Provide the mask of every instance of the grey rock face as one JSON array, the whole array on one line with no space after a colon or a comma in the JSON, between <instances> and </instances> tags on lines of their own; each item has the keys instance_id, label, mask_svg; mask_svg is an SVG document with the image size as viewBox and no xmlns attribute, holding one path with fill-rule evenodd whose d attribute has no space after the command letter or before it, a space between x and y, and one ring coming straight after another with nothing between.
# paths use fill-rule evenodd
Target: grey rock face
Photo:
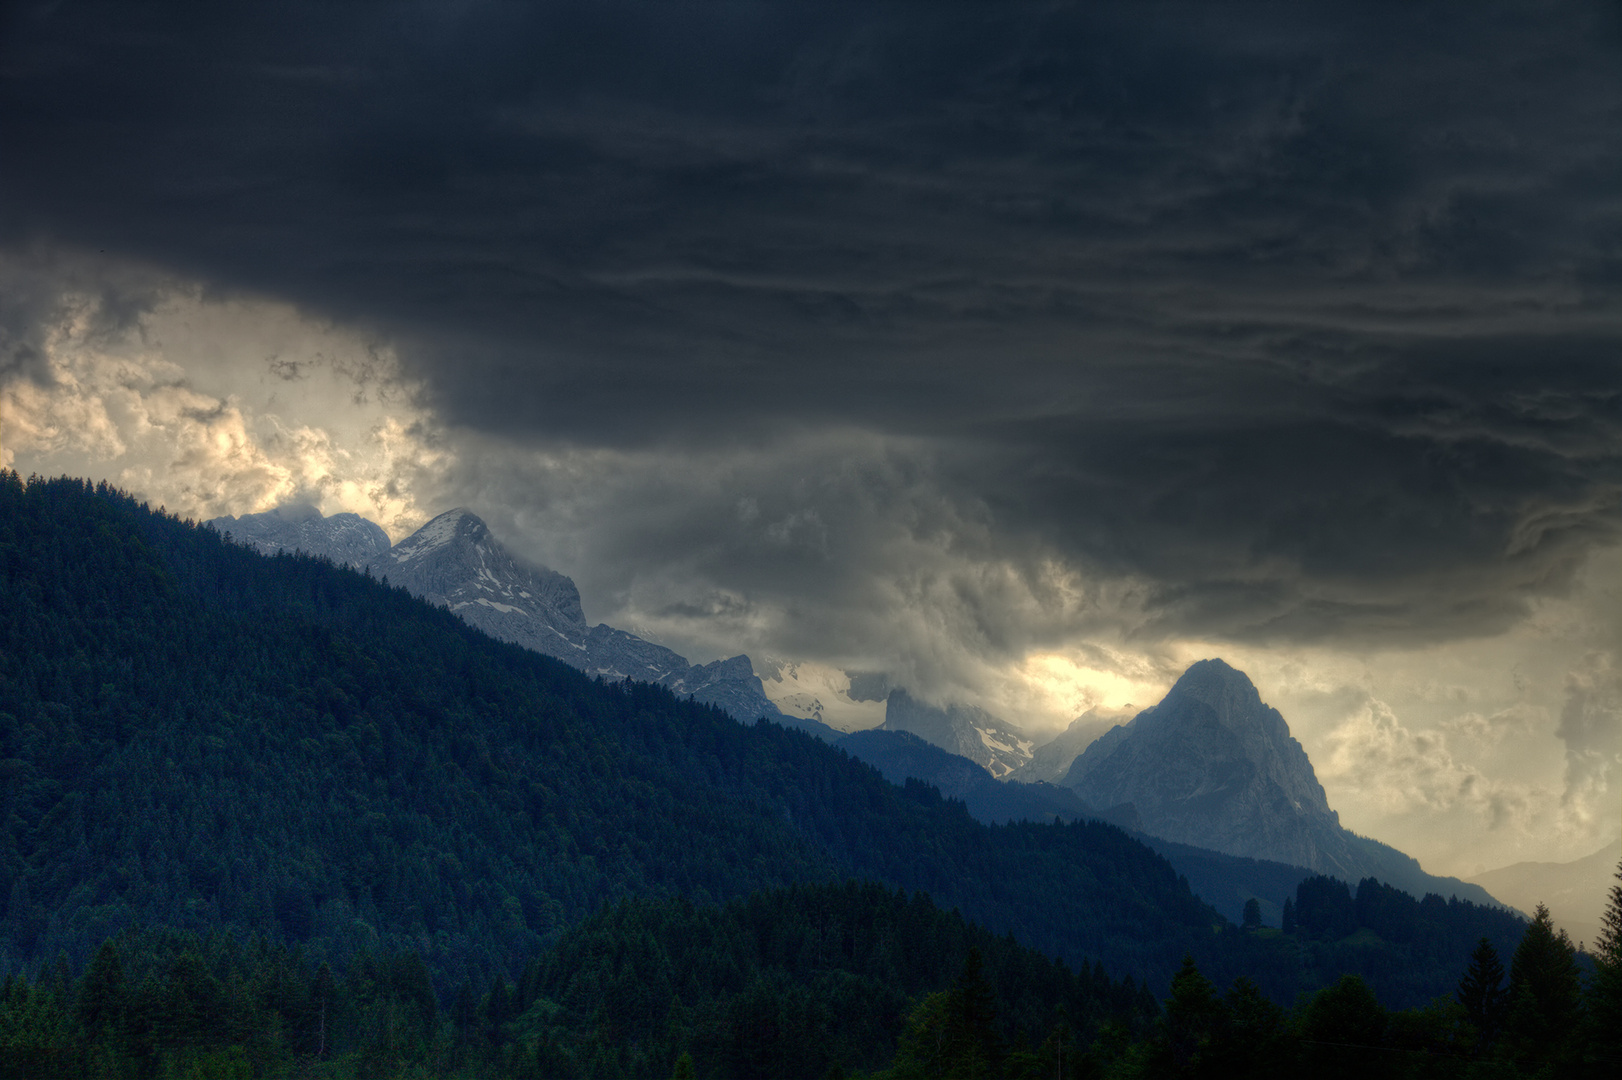
<instances>
[{"instance_id":1,"label":"grey rock face","mask_svg":"<svg viewBox=\"0 0 1622 1080\"><path fill-rule=\"evenodd\" d=\"M586 628L578 590L570 579L554 571L521 563L491 536L484 522L470 512L460 508L439 515L392 549L382 564L390 582L434 603L443 604L487 634L569 660L569 651L582 652Z\"/></svg>"},{"instance_id":2,"label":"grey rock face","mask_svg":"<svg viewBox=\"0 0 1622 1080\"><path fill-rule=\"evenodd\" d=\"M1107 722L1100 719L1090 710L1073 721L1069 727L1056 738L1033 748L1030 761L1009 778L1023 783L1038 782L1055 782L1069 771L1072 764L1101 734L1100 730Z\"/></svg>"},{"instance_id":3,"label":"grey rock face","mask_svg":"<svg viewBox=\"0 0 1622 1080\"><path fill-rule=\"evenodd\" d=\"M979 764L993 776L1002 779L1030 761L1032 742L1016 727L979 708L960 705L938 708L913 699L905 690L891 690L886 700L886 719L878 730L909 732L941 748Z\"/></svg>"},{"instance_id":4,"label":"grey rock face","mask_svg":"<svg viewBox=\"0 0 1622 1080\"><path fill-rule=\"evenodd\" d=\"M327 557L339 564L359 569L380 564L390 545L387 535L378 525L353 513L342 513L324 517L316 508L306 505L288 505L264 513L216 518L207 523L223 534L229 533L234 541L271 555L283 550Z\"/></svg>"},{"instance_id":5,"label":"grey rock face","mask_svg":"<svg viewBox=\"0 0 1622 1080\"><path fill-rule=\"evenodd\" d=\"M1495 904L1485 891L1454 879L1426 875L1415 860L1392 848L1343 829L1305 753L1278 712L1263 703L1249 678L1218 659L1194 663L1160 703L1104 734L1077 759L1060 782L1094 805L1135 804L1145 833L1211 850L1305 867L1354 883L1371 876L1419 896L1430 892Z\"/></svg>"},{"instance_id":6,"label":"grey rock face","mask_svg":"<svg viewBox=\"0 0 1622 1080\"><path fill-rule=\"evenodd\" d=\"M763 717L830 738L835 734L816 722L785 715L768 699L746 655L695 666L671 650L607 625L587 625L576 585L565 575L521 561L499 544L479 517L460 507L435 518L391 550L383 563L389 581L434 603L441 603L486 634L554 657L591 674L615 680L629 678L661 685L682 696L717 706L743 722Z\"/></svg>"},{"instance_id":7,"label":"grey rock face","mask_svg":"<svg viewBox=\"0 0 1622 1080\"><path fill-rule=\"evenodd\" d=\"M783 714L767 697L746 655L695 666L673 651L607 625L588 626L575 582L565 575L518 559L494 538L483 521L462 507L439 515L392 549L382 528L351 513L323 517L314 507L285 507L268 513L216 519L209 524L266 554L297 549L358 568L370 566L374 575L451 611L490 636L549 655L593 675L617 680L627 678L663 685L679 695L719 707L745 722L761 717L809 731L831 741L838 734L818 722Z\"/></svg>"},{"instance_id":8,"label":"grey rock face","mask_svg":"<svg viewBox=\"0 0 1622 1080\"><path fill-rule=\"evenodd\" d=\"M1355 881L1359 861L1304 752L1277 711L1263 704L1249 679L1218 659L1193 664L1162 702L1099 738L1077 759L1061 782L1095 805L1133 802L1148 833L1213 850L1301 865Z\"/></svg>"}]
</instances>

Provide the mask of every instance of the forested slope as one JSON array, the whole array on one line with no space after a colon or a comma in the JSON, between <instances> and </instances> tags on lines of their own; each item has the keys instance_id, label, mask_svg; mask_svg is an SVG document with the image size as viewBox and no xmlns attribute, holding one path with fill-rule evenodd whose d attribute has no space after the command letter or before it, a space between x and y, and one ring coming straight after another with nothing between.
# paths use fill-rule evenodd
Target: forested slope
<instances>
[{"instance_id":1,"label":"forested slope","mask_svg":"<svg viewBox=\"0 0 1622 1080\"><path fill-rule=\"evenodd\" d=\"M619 896L672 895L724 899L794 882L864 876L919 890L1049 954L1161 979L1187 949L1224 968L1211 928L1218 920L1156 855L1107 825L983 827L925 786L894 787L867 766L804 735L767 724L748 727L644 684L602 685L546 657L494 641L383 583L308 557L262 557L111 491L71 480L23 482L7 473L0 483L0 834L0 963L12 967L64 951L79 965L109 936L134 923L264 934L336 958L361 947L421 949L443 988L475 969L512 972L556 933Z\"/></svg>"},{"instance_id":2,"label":"forested slope","mask_svg":"<svg viewBox=\"0 0 1622 1080\"><path fill-rule=\"evenodd\" d=\"M927 893L939 904L1048 955L1163 987L1186 953L1222 984L1247 973L1275 1000L1288 1001L1326 977L1290 952L1238 931L1196 898L1163 859L1114 827L1098 823L981 825L925 784L894 785L839 750L771 724L741 726L722 713L641 684L601 684L551 659L489 638L397 589L310 557L266 558L111 491L73 480L28 481L0 473L0 953L0 971L34 971L60 954L79 972L104 941L133 926L265 938L338 968L360 952L420 954L442 999L463 982L509 976L604 904L631 897L742 898L763 888L860 878ZM1457 972L1463 957L1427 959L1426 972ZM1402 992L1445 993L1444 981L1416 987L1405 969Z\"/></svg>"},{"instance_id":3,"label":"forested slope","mask_svg":"<svg viewBox=\"0 0 1622 1080\"><path fill-rule=\"evenodd\" d=\"M0 1077L201 1075L613 1077L669 1076L680 1055L689 1054L703 1077L823 1077L836 1070L882 1067L891 1061L920 1003L971 978L987 1005L983 1035L1009 1051L1046 1049L1047 1076L1058 1054L1073 1056L1109 1023L1141 1035L1159 1011L1154 997L1131 980L1115 981L1097 967L1076 972L913 895L853 882L761 891L721 907L671 900L623 900L572 929L516 979L461 984L439 1009L426 967L414 953L357 952L341 972L260 938L244 943L222 933L200 936L164 931L127 932L102 946L82 977L61 965L47 966L31 984L8 976L0 986ZM966 1017L947 1012L947 1026L962 1027Z\"/></svg>"}]
</instances>

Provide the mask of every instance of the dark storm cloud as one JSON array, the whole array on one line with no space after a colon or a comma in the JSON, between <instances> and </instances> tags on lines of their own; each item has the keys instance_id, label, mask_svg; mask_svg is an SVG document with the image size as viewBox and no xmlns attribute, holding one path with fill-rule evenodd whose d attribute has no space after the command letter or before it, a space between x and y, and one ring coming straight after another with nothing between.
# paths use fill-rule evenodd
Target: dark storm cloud
<instances>
[{"instance_id":1,"label":"dark storm cloud","mask_svg":"<svg viewBox=\"0 0 1622 1080\"><path fill-rule=\"evenodd\" d=\"M140 257L223 288L266 291L390 337L439 419L504 437L582 446L708 448L834 425L921 440L945 498L991 512L1014 553L1056 552L1090 569L1145 579L1161 625L1257 638L1485 633L1516 617L1528 595L1561 587L1592 544L1613 542L1618 522L1622 125L1622 43L1609 5L544 4L282 5L262 8L64 4L14 10L4 31L0 229L12 245L46 241Z\"/></svg>"}]
</instances>

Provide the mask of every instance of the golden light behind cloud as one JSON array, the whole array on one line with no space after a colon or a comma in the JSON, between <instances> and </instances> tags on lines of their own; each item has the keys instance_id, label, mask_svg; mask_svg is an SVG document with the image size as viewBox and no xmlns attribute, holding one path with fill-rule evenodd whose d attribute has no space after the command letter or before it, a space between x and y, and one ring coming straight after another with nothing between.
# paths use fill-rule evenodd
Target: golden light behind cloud
<instances>
[{"instance_id":1,"label":"golden light behind cloud","mask_svg":"<svg viewBox=\"0 0 1622 1080\"><path fill-rule=\"evenodd\" d=\"M95 294L69 292L57 298L56 315L43 336L35 377L13 378L0 387L0 463L23 471L104 479L155 505L198 519L258 512L292 501L308 501L324 513L355 512L378 522L398 540L428 516L414 501L406 475L441 467L445 453L432 447L423 416L412 406L390 351L352 331L309 318L287 304L246 298L218 299L183 285L170 284L158 302L126 324L111 329Z\"/></svg>"}]
</instances>

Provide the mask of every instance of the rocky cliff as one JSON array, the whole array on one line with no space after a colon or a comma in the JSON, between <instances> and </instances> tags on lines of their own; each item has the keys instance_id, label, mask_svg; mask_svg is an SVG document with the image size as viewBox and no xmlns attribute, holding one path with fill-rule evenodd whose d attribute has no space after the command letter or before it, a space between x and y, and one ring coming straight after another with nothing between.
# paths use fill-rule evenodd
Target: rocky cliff
<instances>
[{"instance_id":1,"label":"rocky cliff","mask_svg":"<svg viewBox=\"0 0 1622 1080\"><path fill-rule=\"evenodd\" d=\"M1032 741L1017 728L980 708L954 704L942 709L914 699L903 689L891 690L886 701L886 715L880 730L909 732L936 746L979 764L993 776L1001 779L1025 765L1031 758Z\"/></svg>"},{"instance_id":2,"label":"rocky cliff","mask_svg":"<svg viewBox=\"0 0 1622 1080\"><path fill-rule=\"evenodd\" d=\"M381 528L351 513L323 517L314 507L291 507L265 513L209 522L219 530L268 554L296 549L364 569L434 604L442 605L491 636L552 656L591 674L617 680L627 678L663 685L677 694L720 707L745 723L763 717L831 739L837 734L816 721L784 714L768 698L746 655L695 666L670 649L605 624L588 625L576 585L568 576L517 558L494 537L481 519L462 507L441 514L391 549Z\"/></svg>"},{"instance_id":3,"label":"rocky cliff","mask_svg":"<svg viewBox=\"0 0 1622 1080\"><path fill-rule=\"evenodd\" d=\"M1428 892L1486 903L1496 902L1478 886L1429 875L1408 855L1342 828L1302 746L1292 737L1282 715L1262 702L1249 678L1217 658L1193 664L1160 703L1108 732L1088 747L1060 781L1095 807L1133 803L1148 834L1220 852L1302 866L1354 883L1371 876L1420 896Z\"/></svg>"}]
</instances>

